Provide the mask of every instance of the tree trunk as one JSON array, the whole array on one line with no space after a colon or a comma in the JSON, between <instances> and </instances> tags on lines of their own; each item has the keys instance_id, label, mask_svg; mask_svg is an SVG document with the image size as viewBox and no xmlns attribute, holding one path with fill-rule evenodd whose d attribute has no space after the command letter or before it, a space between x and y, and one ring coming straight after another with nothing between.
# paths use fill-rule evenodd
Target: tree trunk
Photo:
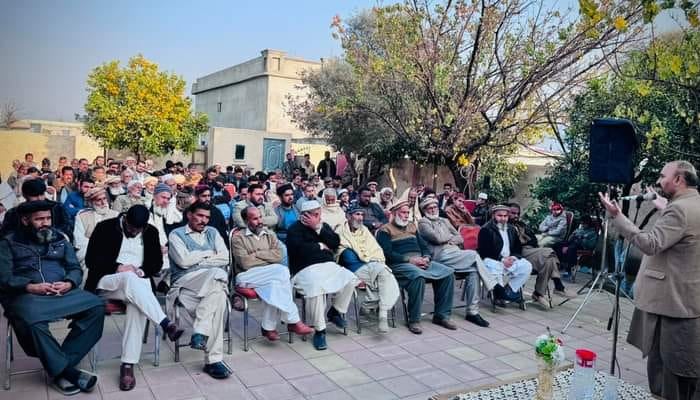
<instances>
[{"instance_id":1,"label":"tree trunk","mask_svg":"<svg viewBox=\"0 0 700 400\"><path fill-rule=\"evenodd\" d=\"M457 162L457 161L452 159L448 159L446 163L452 174L454 181L456 189L464 193L467 198L471 198L471 193L463 191L468 187L468 181L466 177L463 177L461 172L462 168Z\"/></svg>"}]
</instances>

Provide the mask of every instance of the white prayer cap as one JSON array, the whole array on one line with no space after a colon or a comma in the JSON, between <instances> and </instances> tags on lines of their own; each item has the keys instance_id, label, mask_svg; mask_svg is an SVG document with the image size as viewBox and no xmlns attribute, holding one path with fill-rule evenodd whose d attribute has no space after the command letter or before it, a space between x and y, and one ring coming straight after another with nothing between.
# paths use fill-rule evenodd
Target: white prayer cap
<instances>
[{"instance_id":1,"label":"white prayer cap","mask_svg":"<svg viewBox=\"0 0 700 400\"><path fill-rule=\"evenodd\" d=\"M321 208L321 204L316 200L311 200L304 202L301 206L301 212L305 212Z\"/></svg>"},{"instance_id":2,"label":"white prayer cap","mask_svg":"<svg viewBox=\"0 0 700 400\"><path fill-rule=\"evenodd\" d=\"M483 200L487 200L488 199L488 195L485 193L481 192L480 194L479 192L478 198Z\"/></svg>"}]
</instances>

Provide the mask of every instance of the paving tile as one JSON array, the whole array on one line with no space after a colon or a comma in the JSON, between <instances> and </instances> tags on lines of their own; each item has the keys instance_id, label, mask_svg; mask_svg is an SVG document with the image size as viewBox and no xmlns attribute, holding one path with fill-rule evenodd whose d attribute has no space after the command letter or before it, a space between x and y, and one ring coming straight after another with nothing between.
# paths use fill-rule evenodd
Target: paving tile
<instances>
[{"instance_id":1,"label":"paving tile","mask_svg":"<svg viewBox=\"0 0 700 400\"><path fill-rule=\"evenodd\" d=\"M420 372L412 375L414 379L433 389L445 388L460 384L460 381L451 376L445 372L438 369L429 370Z\"/></svg>"},{"instance_id":2,"label":"paving tile","mask_svg":"<svg viewBox=\"0 0 700 400\"><path fill-rule=\"evenodd\" d=\"M181 380L175 382L158 385L151 385L150 387L154 397L158 400L166 400L187 399L202 395L199 387L191 382Z\"/></svg>"},{"instance_id":3,"label":"paving tile","mask_svg":"<svg viewBox=\"0 0 700 400\"><path fill-rule=\"evenodd\" d=\"M519 354L508 354L506 355L497 357L497 359L514 368L520 370L524 370L531 371L537 369L537 361L523 356Z\"/></svg>"},{"instance_id":4,"label":"paving tile","mask_svg":"<svg viewBox=\"0 0 700 400\"><path fill-rule=\"evenodd\" d=\"M317 374L319 371L311 365L307 360L301 360L297 361L275 365L273 367L283 378L287 380L291 379L310 375Z\"/></svg>"},{"instance_id":5,"label":"paving tile","mask_svg":"<svg viewBox=\"0 0 700 400\"><path fill-rule=\"evenodd\" d=\"M240 400L256 400L256 397L251 393L249 389L245 388L239 381L230 378L225 380L219 380L216 385L200 386L200 390L206 398L208 400L229 400L233 399Z\"/></svg>"},{"instance_id":6,"label":"paving tile","mask_svg":"<svg viewBox=\"0 0 700 400\"><path fill-rule=\"evenodd\" d=\"M398 368L406 373L415 373L429 369L433 368L433 367L420 358L414 357L410 357L402 359L393 361L392 360L392 364Z\"/></svg>"},{"instance_id":7,"label":"paving tile","mask_svg":"<svg viewBox=\"0 0 700 400\"><path fill-rule=\"evenodd\" d=\"M155 385L168 384L180 381L184 381L194 383L182 364L177 364L172 366L155 368L155 369L144 370L143 373L145 379L149 385Z\"/></svg>"},{"instance_id":8,"label":"paving tile","mask_svg":"<svg viewBox=\"0 0 700 400\"><path fill-rule=\"evenodd\" d=\"M240 369L235 373L244 385L249 388L256 386L283 382L284 378L271 367L263 367L265 368L245 369Z\"/></svg>"},{"instance_id":9,"label":"paving tile","mask_svg":"<svg viewBox=\"0 0 700 400\"><path fill-rule=\"evenodd\" d=\"M391 378L380 381L381 384L399 397L404 397L428 391L431 389L412 376L401 376L399 377Z\"/></svg>"},{"instance_id":10,"label":"paving tile","mask_svg":"<svg viewBox=\"0 0 700 400\"><path fill-rule=\"evenodd\" d=\"M452 356L446 352L442 351L438 351L421 355L418 357L434 366L439 368L443 367L447 367L462 363L464 361Z\"/></svg>"},{"instance_id":11,"label":"paving tile","mask_svg":"<svg viewBox=\"0 0 700 400\"><path fill-rule=\"evenodd\" d=\"M352 400L353 398L345 391L341 389L337 389L329 392L320 393L315 395L307 396L307 399L312 400Z\"/></svg>"},{"instance_id":12,"label":"paving tile","mask_svg":"<svg viewBox=\"0 0 700 400\"><path fill-rule=\"evenodd\" d=\"M324 373L336 370L343 369L351 367L351 365L344 359L338 355L328 355L328 356L310 359L308 360L313 366L319 370Z\"/></svg>"},{"instance_id":13,"label":"paving tile","mask_svg":"<svg viewBox=\"0 0 700 400\"><path fill-rule=\"evenodd\" d=\"M446 350L446 353L463 361L469 362L486 358L486 355L478 351L471 347L465 346ZM481 344L477 347L481 350Z\"/></svg>"},{"instance_id":14,"label":"paving tile","mask_svg":"<svg viewBox=\"0 0 700 400\"><path fill-rule=\"evenodd\" d=\"M499 356L511 353L512 351L500 345L493 343L483 343L473 347L478 348L479 352L486 356L493 357Z\"/></svg>"},{"instance_id":15,"label":"paving tile","mask_svg":"<svg viewBox=\"0 0 700 400\"><path fill-rule=\"evenodd\" d=\"M515 370L514 368L501 361L496 359L489 358L487 359L479 360L470 364L490 375L495 376L504 374L512 372Z\"/></svg>"},{"instance_id":16,"label":"paving tile","mask_svg":"<svg viewBox=\"0 0 700 400\"><path fill-rule=\"evenodd\" d=\"M312 395L338 389L338 387L323 374L317 374L309 376L289 380L290 385L291 384L300 392L305 396Z\"/></svg>"},{"instance_id":17,"label":"paving tile","mask_svg":"<svg viewBox=\"0 0 700 400\"><path fill-rule=\"evenodd\" d=\"M392 344L392 345L374 347L371 349L374 353L380 357L385 360L393 360L397 359L410 357L411 353L401 346Z\"/></svg>"},{"instance_id":18,"label":"paving tile","mask_svg":"<svg viewBox=\"0 0 700 400\"><path fill-rule=\"evenodd\" d=\"M524 342L517 339L510 338L510 339L499 340L495 342L495 343L515 352L527 351L534 347Z\"/></svg>"},{"instance_id":19,"label":"paving tile","mask_svg":"<svg viewBox=\"0 0 700 400\"><path fill-rule=\"evenodd\" d=\"M346 339L338 338L328 342L328 348L337 353L344 353L359 350L363 350L366 348L353 339L349 338Z\"/></svg>"},{"instance_id":20,"label":"paving tile","mask_svg":"<svg viewBox=\"0 0 700 400\"><path fill-rule=\"evenodd\" d=\"M454 365L447 368L443 368L443 371L462 382L470 382L474 381L488 377L487 373L465 363ZM470 384L469 386L474 386Z\"/></svg>"},{"instance_id":21,"label":"paving tile","mask_svg":"<svg viewBox=\"0 0 700 400\"><path fill-rule=\"evenodd\" d=\"M404 375L406 373L395 366L387 362L383 361L378 363L358 366L358 368L364 372L369 376L375 380L382 380L388 378Z\"/></svg>"},{"instance_id":22,"label":"paving tile","mask_svg":"<svg viewBox=\"0 0 700 400\"><path fill-rule=\"evenodd\" d=\"M258 400L280 400L297 399L301 397L301 395L293 386L285 382L272 384L250 388L250 390ZM238 399L235 397L230 397L230 399Z\"/></svg>"},{"instance_id":23,"label":"paving tile","mask_svg":"<svg viewBox=\"0 0 700 400\"><path fill-rule=\"evenodd\" d=\"M365 348L361 348L360 350L351 351L349 352L341 353L340 356L354 366L357 366L369 364L384 360L382 358L373 352Z\"/></svg>"},{"instance_id":24,"label":"paving tile","mask_svg":"<svg viewBox=\"0 0 700 400\"><path fill-rule=\"evenodd\" d=\"M349 368L340 370L328 372L326 376L336 384L341 387L345 388L351 386L367 383L374 380L358 368Z\"/></svg>"},{"instance_id":25,"label":"paving tile","mask_svg":"<svg viewBox=\"0 0 700 400\"><path fill-rule=\"evenodd\" d=\"M392 400L397 398L395 394L377 382L369 383L355 386L347 389L347 391L355 400Z\"/></svg>"},{"instance_id":26,"label":"paving tile","mask_svg":"<svg viewBox=\"0 0 700 400\"><path fill-rule=\"evenodd\" d=\"M103 394L103 400L114 400L151 399L155 399L150 389L146 387L137 387L132 390L127 392L121 391Z\"/></svg>"},{"instance_id":27,"label":"paving tile","mask_svg":"<svg viewBox=\"0 0 700 400\"><path fill-rule=\"evenodd\" d=\"M256 353L250 351L248 352L239 353L229 356L224 353L224 358L231 367L235 370L243 368L247 369L252 368L260 368L270 366L261 356Z\"/></svg>"}]
</instances>

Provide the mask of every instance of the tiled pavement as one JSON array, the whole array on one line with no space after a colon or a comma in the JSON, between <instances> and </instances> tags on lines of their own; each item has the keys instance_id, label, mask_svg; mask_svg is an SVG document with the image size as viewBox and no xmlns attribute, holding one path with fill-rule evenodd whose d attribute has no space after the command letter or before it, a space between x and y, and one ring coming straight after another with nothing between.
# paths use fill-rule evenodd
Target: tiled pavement
<instances>
[{"instance_id":1,"label":"tiled pavement","mask_svg":"<svg viewBox=\"0 0 700 400\"><path fill-rule=\"evenodd\" d=\"M481 313L492 325L487 329L477 327L463 320L464 309L456 309L453 318L460 328L455 332L431 324L427 314L423 320L423 335L413 335L404 328L400 307L397 306L397 328L386 335L378 335L373 325L364 327L360 336L350 328L346 337L329 326L328 351L315 351L310 342L303 342L297 337L291 345L283 341L274 343L258 340L253 343L249 352L243 352L240 333L242 328L241 313L234 312L231 323L234 331L233 354L224 357L235 373L229 380L217 381L201 372L202 354L186 348L181 351L181 363L174 363L172 349L168 342L162 342L160 367L152 366L153 338L144 346L140 369L136 372L137 387L131 392L119 392L118 383L119 354L122 316L108 317L105 322L105 332L100 342L99 387L93 393L77 395L75 399L255 399L259 400L312 399L426 399L433 395L511 380L535 373L537 365L532 348L533 338L545 332L547 325L558 333L583 299L582 296L546 312L531 304L525 312L514 306L493 313L485 303ZM564 341L568 359L573 358L573 350L582 346L598 352L598 368L608 371L611 354L612 334L605 329L612 306L612 295L600 294L595 296L565 335L560 335ZM623 379L630 383L646 385L645 363L640 352L624 342L632 307L628 300L623 300L621 339L618 354ZM11 391L0 390L0 399L23 400L55 399L63 397L46 385L43 371L13 377ZM16 346L14 369L37 367L39 363L22 355L20 347ZM432 295L427 289L424 311L430 311ZM259 326L253 321L251 332L259 332ZM59 333L66 330L57 324L54 329ZM1 333L5 338L5 327L3 323ZM459 304L457 292L456 287L455 304Z\"/></svg>"}]
</instances>

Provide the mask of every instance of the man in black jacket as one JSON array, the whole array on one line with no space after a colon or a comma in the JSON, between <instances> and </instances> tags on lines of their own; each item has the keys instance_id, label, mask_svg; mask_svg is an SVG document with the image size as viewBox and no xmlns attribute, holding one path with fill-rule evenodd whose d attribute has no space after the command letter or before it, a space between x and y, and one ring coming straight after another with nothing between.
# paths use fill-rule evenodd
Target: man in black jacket
<instances>
[{"instance_id":1,"label":"man in black jacket","mask_svg":"<svg viewBox=\"0 0 700 400\"><path fill-rule=\"evenodd\" d=\"M494 295L498 300L517 301L522 301L520 290L529 277L532 270L532 264L522 257L522 246L515 228L508 221L510 208L501 204L492 208L493 219L481 228L478 238L478 251L484 261L485 266L499 283L494 289ZM509 282L503 289L504 281L504 275L509 275Z\"/></svg>"},{"instance_id":2,"label":"man in black jacket","mask_svg":"<svg viewBox=\"0 0 700 400\"><path fill-rule=\"evenodd\" d=\"M63 206L59 203L47 200L45 195L47 188L43 180L39 178L25 180L21 187L22 194L26 201L48 201L51 205L52 222L53 227L65 234L72 243L73 239L73 227ZM7 210L0 232L0 237L4 237L18 229L20 225L20 219L17 211L17 207Z\"/></svg>"},{"instance_id":3,"label":"man in black jacket","mask_svg":"<svg viewBox=\"0 0 700 400\"><path fill-rule=\"evenodd\" d=\"M27 355L39 358L43 367L52 379L52 385L66 396L93 390L97 382L97 376L78 370L77 365L102 336L104 316L104 305L98 297L79 288L83 274L71 245L52 225L51 217L52 201L28 201L17 207L22 227L0 240L0 302L21 346ZM59 343L49 329L49 323L62 318L71 319L70 330L63 342Z\"/></svg>"},{"instance_id":4,"label":"man in black jacket","mask_svg":"<svg viewBox=\"0 0 700 400\"><path fill-rule=\"evenodd\" d=\"M148 224L149 212L144 205L134 205L125 214L98 223L90 238L86 256L86 265L89 272L85 288L90 291L98 293L104 298L126 303L126 317L122 340L122 351L119 386L121 390L131 390L135 387L134 364L138 363L141 352L143 334L147 319L161 326L169 336L170 340L175 341L184 332L167 318L152 290L152 278L161 271L163 261L158 232L156 228Z\"/></svg>"},{"instance_id":5,"label":"man in black jacket","mask_svg":"<svg viewBox=\"0 0 700 400\"><path fill-rule=\"evenodd\" d=\"M291 225L288 231L287 242L289 253L289 265L292 276L292 282L296 290L305 297L309 307L309 321L316 331L313 340L314 347L318 350L326 350L326 321L323 314L326 307L325 294L335 293L332 304L326 315L329 321L333 323L341 329L347 327L347 322L342 315L346 312L356 285L359 281L351 271L340 266L335 261L335 254L340 244L340 238L329 225L321 222L321 204L315 200L309 200L302 205L300 220Z\"/></svg>"}]
</instances>

